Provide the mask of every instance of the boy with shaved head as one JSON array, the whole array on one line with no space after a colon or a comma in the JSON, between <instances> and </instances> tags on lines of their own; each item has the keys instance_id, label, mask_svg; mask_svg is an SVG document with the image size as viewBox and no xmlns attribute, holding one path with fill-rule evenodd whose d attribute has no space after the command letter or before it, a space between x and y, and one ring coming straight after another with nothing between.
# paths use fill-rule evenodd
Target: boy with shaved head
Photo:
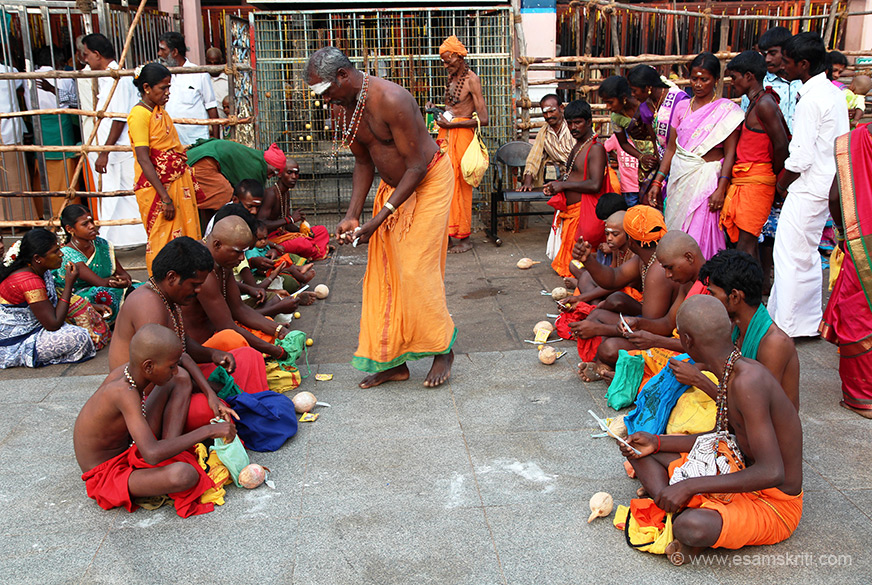
<instances>
[{"instance_id":1,"label":"boy with shaved head","mask_svg":"<svg viewBox=\"0 0 872 585\"><path fill-rule=\"evenodd\" d=\"M641 432L630 435L626 440L640 455L621 445L621 452L629 460L644 488L660 509L673 514L674 541L665 550L673 564L682 564L706 547L736 549L750 545L774 544L788 538L796 528L802 515L802 429L798 414L779 384L767 369L758 362L744 358L731 339L732 324L722 302L708 296L698 295L683 302L677 316L679 337L686 351L695 361L706 363L720 381L718 391L710 396L717 401L718 414L715 432L702 435L657 435ZM718 474L717 468L728 465L731 472Z\"/></svg>"},{"instance_id":2,"label":"boy with shaved head","mask_svg":"<svg viewBox=\"0 0 872 585\"><path fill-rule=\"evenodd\" d=\"M216 485L203 470L189 449L203 440L218 438L232 441L237 433L232 422L209 424L183 434L192 388L191 378L178 366L184 352L182 344L173 331L156 324L146 324L134 335L129 345L129 362L114 368L104 382L82 407L74 427L74 449L88 493L104 510L122 506L130 512L138 508L134 498L170 494L179 516L186 517L211 511L214 504L200 503L200 496Z\"/></svg>"}]
</instances>

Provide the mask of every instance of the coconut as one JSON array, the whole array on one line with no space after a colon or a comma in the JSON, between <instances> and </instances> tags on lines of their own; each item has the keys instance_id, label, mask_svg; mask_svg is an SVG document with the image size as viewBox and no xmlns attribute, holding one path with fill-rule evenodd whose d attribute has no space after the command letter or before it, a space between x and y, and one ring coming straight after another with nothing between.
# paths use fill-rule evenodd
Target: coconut
<instances>
[{"instance_id":1,"label":"coconut","mask_svg":"<svg viewBox=\"0 0 872 585\"><path fill-rule=\"evenodd\" d=\"M314 408L316 401L316 397L311 392L305 391L297 394L293 397L292 402L293 402L297 413L304 413L309 412Z\"/></svg>"},{"instance_id":2,"label":"coconut","mask_svg":"<svg viewBox=\"0 0 872 585\"><path fill-rule=\"evenodd\" d=\"M617 436L625 439L628 435L628 430L626 425L624 421L624 415L614 418L607 428L613 433Z\"/></svg>"},{"instance_id":3,"label":"coconut","mask_svg":"<svg viewBox=\"0 0 872 585\"><path fill-rule=\"evenodd\" d=\"M538 334L539 330L542 329L546 330L550 332L554 330L554 325L548 321L540 321L534 326L533 331L534 335Z\"/></svg>"},{"instance_id":4,"label":"coconut","mask_svg":"<svg viewBox=\"0 0 872 585\"><path fill-rule=\"evenodd\" d=\"M534 265L540 263L529 258L521 258L517 263L517 267L520 269L529 269Z\"/></svg>"},{"instance_id":5,"label":"coconut","mask_svg":"<svg viewBox=\"0 0 872 585\"><path fill-rule=\"evenodd\" d=\"M589 505L591 512L587 522L591 523L593 519L600 517L606 517L610 515L613 509L613 499L611 495L605 492L597 492L590 498Z\"/></svg>"},{"instance_id":6,"label":"coconut","mask_svg":"<svg viewBox=\"0 0 872 585\"><path fill-rule=\"evenodd\" d=\"M557 287L552 290L551 295L555 301L559 301L569 296L569 293L566 288L562 287Z\"/></svg>"},{"instance_id":7,"label":"coconut","mask_svg":"<svg viewBox=\"0 0 872 585\"><path fill-rule=\"evenodd\" d=\"M551 365L556 361L558 354L557 350L551 346L546 346L538 353L539 361L544 364Z\"/></svg>"},{"instance_id":8,"label":"coconut","mask_svg":"<svg viewBox=\"0 0 872 585\"><path fill-rule=\"evenodd\" d=\"M317 299L325 299L329 294L329 288L323 284L318 284L314 289L314 293Z\"/></svg>"},{"instance_id":9,"label":"coconut","mask_svg":"<svg viewBox=\"0 0 872 585\"><path fill-rule=\"evenodd\" d=\"M254 489L263 483L266 478L266 470L260 464L252 463L245 467L239 472L238 479L240 485L245 488L250 489Z\"/></svg>"}]
</instances>

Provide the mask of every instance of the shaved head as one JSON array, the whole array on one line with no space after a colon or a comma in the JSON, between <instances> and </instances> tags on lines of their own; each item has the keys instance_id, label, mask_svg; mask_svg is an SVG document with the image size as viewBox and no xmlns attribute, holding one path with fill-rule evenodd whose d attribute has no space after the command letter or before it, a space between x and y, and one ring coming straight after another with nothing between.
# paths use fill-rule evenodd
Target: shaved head
<instances>
[{"instance_id":1,"label":"shaved head","mask_svg":"<svg viewBox=\"0 0 872 585\"><path fill-rule=\"evenodd\" d=\"M223 53L220 48L214 47L208 48L205 54L206 58L219 59L223 59Z\"/></svg>"},{"instance_id":2,"label":"shaved head","mask_svg":"<svg viewBox=\"0 0 872 585\"><path fill-rule=\"evenodd\" d=\"M695 346L700 347L715 348L725 345L731 345L732 324L724 305L714 297L706 295L694 295L683 302L678 310L676 321L680 335L687 335L691 337Z\"/></svg>"},{"instance_id":3,"label":"shaved head","mask_svg":"<svg viewBox=\"0 0 872 585\"><path fill-rule=\"evenodd\" d=\"M231 215L222 219L215 224L209 236L210 241L218 241L226 245L243 249L248 247L252 241L252 231L247 222L239 216Z\"/></svg>"},{"instance_id":4,"label":"shaved head","mask_svg":"<svg viewBox=\"0 0 872 585\"><path fill-rule=\"evenodd\" d=\"M614 229L618 229L624 232L623 226L623 222L626 211L621 210L614 213L607 218L606 223L610 228Z\"/></svg>"},{"instance_id":5,"label":"shaved head","mask_svg":"<svg viewBox=\"0 0 872 585\"><path fill-rule=\"evenodd\" d=\"M702 257L701 251L695 239L686 233L678 230L669 230L661 239L657 247L657 252L658 258L665 260L674 260L689 253L698 258Z\"/></svg>"},{"instance_id":6,"label":"shaved head","mask_svg":"<svg viewBox=\"0 0 872 585\"><path fill-rule=\"evenodd\" d=\"M866 75L856 75L853 80L852 84L854 93L857 95L866 96L872 88L872 78Z\"/></svg>"},{"instance_id":7,"label":"shaved head","mask_svg":"<svg viewBox=\"0 0 872 585\"><path fill-rule=\"evenodd\" d=\"M161 325L150 323L141 327L132 337L129 348L129 362L137 367L147 360L157 363L175 359L181 354L182 348L181 342L175 332Z\"/></svg>"}]
</instances>

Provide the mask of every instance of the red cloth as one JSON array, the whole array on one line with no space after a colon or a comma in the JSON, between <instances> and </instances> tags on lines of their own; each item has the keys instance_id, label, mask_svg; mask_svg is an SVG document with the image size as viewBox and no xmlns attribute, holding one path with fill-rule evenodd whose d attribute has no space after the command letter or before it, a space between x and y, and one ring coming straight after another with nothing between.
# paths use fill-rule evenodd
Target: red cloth
<instances>
[{"instance_id":1,"label":"red cloth","mask_svg":"<svg viewBox=\"0 0 872 585\"><path fill-rule=\"evenodd\" d=\"M0 299L4 300L11 305L16 305L37 302L48 299L45 279L29 271L24 271L15 273L0 282Z\"/></svg>"},{"instance_id":2,"label":"red cloth","mask_svg":"<svg viewBox=\"0 0 872 585\"><path fill-rule=\"evenodd\" d=\"M555 323L555 330L560 337L564 339L570 339L573 335L571 330L568 324L584 320L594 309L594 306L584 302L578 302L571 311L563 312L558 318ZM598 348L602 341L601 336L597 336L590 338L578 338L577 342L578 354L580 359L585 362L590 362L595 360L596 355Z\"/></svg>"},{"instance_id":3,"label":"red cloth","mask_svg":"<svg viewBox=\"0 0 872 585\"><path fill-rule=\"evenodd\" d=\"M850 133L837 138L835 149L845 238L846 252L842 266L824 313L820 329L822 336L829 341L838 345L840 360L839 370L842 381L843 401L847 406L872 411L872 386L869 382L872 377L872 333L872 259L867 242L872 232L872 142L868 124L862 124Z\"/></svg>"},{"instance_id":4,"label":"red cloth","mask_svg":"<svg viewBox=\"0 0 872 585\"><path fill-rule=\"evenodd\" d=\"M85 482L88 496L95 500L105 510L123 506L130 513L140 507L133 503L128 488L129 477L134 470L162 467L177 462L189 463L197 472L199 479L196 485L186 491L168 494L173 500L178 515L184 518L213 511L213 503L204 504L200 502L200 496L208 490L217 486L198 464L197 459L189 451L184 451L173 457L154 465L147 463L141 456L136 445L132 445L130 448L113 458L106 461L81 476Z\"/></svg>"},{"instance_id":5,"label":"red cloth","mask_svg":"<svg viewBox=\"0 0 872 585\"><path fill-rule=\"evenodd\" d=\"M257 393L268 389L263 354L251 347L242 335L232 330L223 330L216 333L202 345L206 347L228 352L233 356L236 362L236 368L231 375L238 386L246 393ZM198 365L206 378L214 371L217 366L210 363Z\"/></svg>"},{"instance_id":6,"label":"red cloth","mask_svg":"<svg viewBox=\"0 0 872 585\"><path fill-rule=\"evenodd\" d=\"M601 195L609 190L608 164L605 164L604 177L600 191L594 194L586 193L581 193L579 219L575 234L575 241L582 237L589 242L594 250L601 243L605 241L605 223L596 216L596 205ZM591 148L590 147L584 161L582 182L588 179L588 160Z\"/></svg>"},{"instance_id":7,"label":"red cloth","mask_svg":"<svg viewBox=\"0 0 872 585\"><path fill-rule=\"evenodd\" d=\"M269 238L279 245L287 253L294 254L310 260L318 260L326 256L328 250L328 246L330 235L326 227L322 225L315 225L311 227L312 236L307 237L300 234L296 237L287 238L287 235L297 235L295 234L286 234L285 237Z\"/></svg>"}]
</instances>

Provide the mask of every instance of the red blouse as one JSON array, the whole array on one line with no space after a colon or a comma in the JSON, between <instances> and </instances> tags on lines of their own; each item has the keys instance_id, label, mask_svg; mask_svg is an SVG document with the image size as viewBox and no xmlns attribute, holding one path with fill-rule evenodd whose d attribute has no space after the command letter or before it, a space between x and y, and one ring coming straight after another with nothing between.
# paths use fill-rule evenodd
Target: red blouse
<instances>
[{"instance_id":1,"label":"red blouse","mask_svg":"<svg viewBox=\"0 0 872 585\"><path fill-rule=\"evenodd\" d=\"M15 272L0 283L0 304L15 305L26 303L31 304L42 301L48 300L48 296L45 281L40 277L29 271Z\"/></svg>"}]
</instances>

